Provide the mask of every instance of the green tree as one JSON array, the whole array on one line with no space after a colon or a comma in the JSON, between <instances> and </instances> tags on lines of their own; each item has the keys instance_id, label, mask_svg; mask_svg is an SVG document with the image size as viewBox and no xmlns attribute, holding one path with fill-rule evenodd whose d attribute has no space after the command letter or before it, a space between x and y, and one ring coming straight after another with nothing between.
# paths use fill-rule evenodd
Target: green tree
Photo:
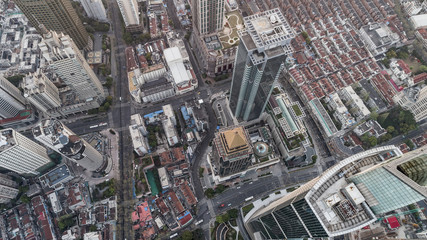
<instances>
[{"instance_id":1,"label":"green tree","mask_svg":"<svg viewBox=\"0 0 427 240\"><path fill-rule=\"evenodd\" d=\"M220 215L216 217L216 221L219 223L223 223L229 221L230 217L227 212L226 214L225 212L225 214Z\"/></svg>"},{"instance_id":2,"label":"green tree","mask_svg":"<svg viewBox=\"0 0 427 240\"><path fill-rule=\"evenodd\" d=\"M23 194L22 196L21 194L20 200L24 203L29 203L30 202L30 198L25 194Z\"/></svg>"},{"instance_id":3,"label":"green tree","mask_svg":"<svg viewBox=\"0 0 427 240\"><path fill-rule=\"evenodd\" d=\"M427 66L423 65L422 64L419 68L419 72L427 72Z\"/></svg>"},{"instance_id":4,"label":"green tree","mask_svg":"<svg viewBox=\"0 0 427 240\"><path fill-rule=\"evenodd\" d=\"M181 234L180 239L185 240L192 240L193 238L193 233L191 231L187 230L185 231Z\"/></svg>"},{"instance_id":5,"label":"green tree","mask_svg":"<svg viewBox=\"0 0 427 240\"><path fill-rule=\"evenodd\" d=\"M111 96L107 96L105 100L107 102L111 104L113 101L113 97Z\"/></svg>"},{"instance_id":6,"label":"green tree","mask_svg":"<svg viewBox=\"0 0 427 240\"><path fill-rule=\"evenodd\" d=\"M370 147L376 146L377 144L377 138L374 136L370 136L369 139L369 143Z\"/></svg>"},{"instance_id":7,"label":"green tree","mask_svg":"<svg viewBox=\"0 0 427 240\"><path fill-rule=\"evenodd\" d=\"M410 56L409 55L407 52L403 51L399 51L397 55L398 58L401 59L406 59Z\"/></svg>"},{"instance_id":8,"label":"green tree","mask_svg":"<svg viewBox=\"0 0 427 240\"><path fill-rule=\"evenodd\" d=\"M106 112L106 108L104 106L100 106L98 110L100 112Z\"/></svg>"},{"instance_id":9,"label":"green tree","mask_svg":"<svg viewBox=\"0 0 427 240\"><path fill-rule=\"evenodd\" d=\"M147 61L150 61L152 56L153 55L149 52L147 53L146 53L145 57Z\"/></svg>"},{"instance_id":10,"label":"green tree","mask_svg":"<svg viewBox=\"0 0 427 240\"><path fill-rule=\"evenodd\" d=\"M397 56L397 55L395 51L393 50L389 50L386 54L386 57L389 59L398 57Z\"/></svg>"},{"instance_id":11,"label":"green tree","mask_svg":"<svg viewBox=\"0 0 427 240\"><path fill-rule=\"evenodd\" d=\"M376 121L378 118L379 114L375 111L373 111L372 113L371 111L370 117L371 119Z\"/></svg>"},{"instance_id":12,"label":"green tree","mask_svg":"<svg viewBox=\"0 0 427 240\"><path fill-rule=\"evenodd\" d=\"M97 229L96 225L90 225L89 230L91 232L97 231Z\"/></svg>"},{"instance_id":13,"label":"green tree","mask_svg":"<svg viewBox=\"0 0 427 240\"><path fill-rule=\"evenodd\" d=\"M206 197L210 199L214 197L215 193L215 190L211 189L213 188L208 188L204 193Z\"/></svg>"},{"instance_id":14,"label":"green tree","mask_svg":"<svg viewBox=\"0 0 427 240\"><path fill-rule=\"evenodd\" d=\"M317 160L318 156L317 155L313 155L312 158L313 161L315 162Z\"/></svg>"},{"instance_id":15,"label":"green tree","mask_svg":"<svg viewBox=\"0 0 427 240\"><path fill-rule=\"evenodd\" d=\"M238 210L236 209L231 209L227 211L228 216L229 214L230 219L236 219L238 216Z\"/></svg>"},{"instance_id":16,"label":"green tree","mask_svg":"<svg viewBox=\"0 0 427 240\"><path fill-rule=\"evenodd\" d=\"M109 101L108 103L107 101L104 105L104 107L107 111L109 109L110 105Z\"/></svg>"},{"instance_id":17,"label":"green tree","mask_svg":"<svg viewBox=\"0 0 427 240\"><path fill-rule=\"evenodd\" d=\"M130 44L134 41L133 40L132 34L126 31L125 31L123 35L123 40L127 43L125 44Z\"/></svg>"},{"instance_id":18,"label":"green tree","mask_svg":"<svg viewBox=\"0 0 427 240\"><path fill-rule=\"evenodd\" d=\"M216 186L215 191L215 192L220 193L224 192L226 188L224 185L220 184Z\"/></svg>"},{"instance_id":19,"label":"green tree","mask_svg":"<svg viewBox=\"0 0 427 240\"><path fill-rule=\"evenodd\" d=\"M388 126L386 130L388 132L386 133L392 134L395 130L396 129L392 126Z\"/></svg>"}]
</instances>

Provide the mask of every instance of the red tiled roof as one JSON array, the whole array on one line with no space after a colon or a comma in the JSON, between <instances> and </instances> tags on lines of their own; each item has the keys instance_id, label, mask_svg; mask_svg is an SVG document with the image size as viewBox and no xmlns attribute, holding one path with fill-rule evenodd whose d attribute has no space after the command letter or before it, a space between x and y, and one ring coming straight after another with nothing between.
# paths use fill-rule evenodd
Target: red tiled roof
<instances>
[{"instance_id":1,"label":"red tiled roof","mask_svg":"<svg viewBox=\"0 0 427 240\"><path fill-rule=\"evenodd\" d=\"M398 64L406 74L412 73L411 72L409 65L405 62L403 60L399 59L397 62Z\"/></svg>"},{"instance_id":2,"label":"red tiled roof","mask_svg":"<svg viewBox=\"0 0 427 240\"><path fill-rule=\"evenodd\" d=\"M184 208L182 204L176 195L175 192L171 191L169 191L168 196L169 196L169 200L176 214L180 214L181 213L184 211Z\"/></svg>"},{"instance_id":3,"label":"red tiled roof","mask_svg":"<svg viewBox=\"0 0 427 240\"><path fill-rule=\"evenodd\" d=\"M194 205L198 202L197 201L190 187L189 186L187 181L184 182L184 183L180 185L180 189L189 205Z\"/></svg>"},{"instance_id":4,"label":"red tiled roof","mask_svg":"<svg viewBox=\"0 0 427 240\"><path fill-rule=\"evenodd\" d=\"M125 50L126 60L126 64L127 70L128 72L133 70L139 67L138 66L138 65L135 58L135 53L133 47L127 47Z\"/></svg>"},{"instance_id":5,"label":"red tiled roof","mask_svg":"<svg viewBox=\"0 0 427 240\"><path fill-rule=\"evenodd\" d=\"M423 72L425 73L422 73L418 74L413 77L414 84L416 84L424 81L427 80L427 73Z\"/></svg>"}]
</instances>

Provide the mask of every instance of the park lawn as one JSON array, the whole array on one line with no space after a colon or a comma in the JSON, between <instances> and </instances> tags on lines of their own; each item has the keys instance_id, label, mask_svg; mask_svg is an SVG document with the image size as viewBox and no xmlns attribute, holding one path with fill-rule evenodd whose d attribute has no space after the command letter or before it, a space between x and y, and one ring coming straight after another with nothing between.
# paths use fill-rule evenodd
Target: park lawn
<instances>
[{"instance_id":1,"label":"park lawn","mask_svg":"<svg viewBox=\"0 0 427 240\"><path fill-rule=\"evenodd\" d=\"M408 64L410 68L413 73L417 73L419 71L419 67L423 64L422 63L418 61L418 59L412 56L410 56L406 59L402 59L404 62Z\"/></svg>"},{"instance_id":2,"label":"park lawn","mask_svg":"<svg viewBox=\"0 0 427 240\"><path fill-rule=\"evenodd\" d=\"M254 208L254 206L252 202L251 204L247 205L243 207L242 208L243 214L245 217L247 213Z\"/></svg>"}]
</instances>

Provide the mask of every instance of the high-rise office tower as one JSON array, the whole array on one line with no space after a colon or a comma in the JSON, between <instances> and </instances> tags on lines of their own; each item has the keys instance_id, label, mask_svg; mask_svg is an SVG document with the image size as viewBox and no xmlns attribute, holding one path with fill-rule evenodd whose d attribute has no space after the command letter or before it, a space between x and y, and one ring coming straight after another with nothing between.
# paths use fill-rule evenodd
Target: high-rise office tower
<instances>
[{"instance_id":1,"label":"high-rise office tower","mask_svg":"<svg viewBox=\"0 0 427 240\"><path fill-rule=\"evenodd\" d=\"M84 140L75 134L58 120L44 120L37 126L33 128L33 134L36 140L47 146L57 152L75 161L77 164L90 171L101 171L105 166L105 162L103 156L93 147Z\"/></svg>"},{"instance_id":2,"label":"high-rise office tower","mask_svg":"<svg viewBox=\"0 0 427 240\"><path fill-rule=\"evenodd\" d=\"M215 167L214 170L217 174L223 177L235 174L241 172L245 170L251 165L251 161L253 156L253 152L251 143L248 132L244 128L243 126L235 126L223 129L215 133L215 137L213 141L213 163Z\"/></svg>"},{"instance_id":3,"label":"high-rise office tower","mask_svg":"<svg viewBox=\"0 0 427 240\"><path fill-rule=\"evenodd\" d=\"M139 32L143 31L143 25L140 20L138 5L138 2L135 0L116 0L118 4L120 10L124 21L126 30L130 32Z\"/></svg>"},{"instance_id":4,"label":"high-rise office tower","mask_svg":"<svg viewBox=\"0 0 427 240\"><path fill-rule=\"evenodd\" d=\"M13 0L28 19L31 25L37 29L41 33L43 33L40 24L44 25L49 30L60 32L63 32L71 37L77 45L79 49L92 49L92 41L72 5L70 0Z\"/></svg>"},{"instance_id":5,"label":"high-rise office tower","mask_svg":"<svg viewBox=\"0 0 427 240\"><path fill-rule=\"evenodd\" d=\"M203 35L216 32L224 27L223 26L224 12L225 8L224 4L225 0L194 0L192 4L193 12L193 23L199 33L199 35Z\"/></svg>"},{"instance_id":6,"label":"high-rise office tower","mask_svg":"<svg viewBox=\"0 0 427 240\"><path fill-rule=\"evenodd\" d=\"M100 81L91 68L70 37L61 33L57 33L53 31L46 32L44 29L43 34L43 40L39 45L42 54L49 65L49 70L57 74L60 79L69 87L73 90L78 97L80 101L85 102L97 101L99 105L104 101L105 97L103 87Z\"/></svg>"},{"instance_id":7,"label":"high-rise office tower","mask_svg":"<svg viewBox=\"0 0 427 240\"><path fill-rule=\"evenodd\" d=\"M0 167L8 170L13 171L19 174L31 174L35 175L39 174L38 169L51 162L46 152L46 148L38 144L24 136L12 129L5 129L0 131Z\"/></svg>"},{"instance_id":8,"label":"high-rise office tower","mask_svg":"<svg viewBox=\"0 0 427 240\"><path fill-rule=\"evenodd\" d=\"M230 97L230 107L237 119L246 121L258 118L265 108L274 85L278 78L280 73L284 67L284 63L287 55L291 52L290 41L294 38L295 34L278 8L250 16L244 18L245 29L239 32L240 42L237 53L233 75Z\"/></svg>"},{"instance_id":9,"label":"high-rise office tower","mask_svg":"<svg viewBox=\"0 0 427 240\"><path fill-rule=\"evenodd\" d=\"M92 18L97 19L97 20L106 22L107 21L107 17L105 8L102 2L102 0L80 0L81 4L82 4L85 11L90 18Z\"/></svg>"},{"instance_id":10,"label":"high-rise office tower","mask_svg":"<svg viewBox=\"0 0 427 240\"><path fill-rule=\"evenodd\" d=\"M15 86L2 76L0 76L0 119L5 119L15 117L19 112L20 111L25 109L25 99L22 95L18 88L15 87Z\"/></svg>"},{"instance_id":11,"label":"high-rise office tower","mask_svg":"<svg viewBox=\"0 0 427 240\"><path fill-rule=\"evenodd\" d=\"M257 209L245 219L246 228L253 239L276 239L333 237L350 233L377 221L381 217L392 211L427 198L427 146L402 155L401 151L396 146L384 146L359 153L341 161L318 177L312 180L280 199L272 202L267 205Z\"/></svg>"},{"instance_id":12,"label":"high-rise office tower","mask_svg":"<svg viewBox=\"0 0 427 240\"><path fill-rule=\"evenodd\" d=\"M13 199L17 196L19 192L18 188L18 184L12 180L11 179L9 176L2 174L0 174L0 203L6 203Z\"/></svg>"},{"instance_id":13,"label":"high-rise office tower","mask_svg":"<svg viewBox=\"0 0 427 240\"><path fill-rule=\"evenodd\" d=\"M56 108L61 107L61 101L59 96L59 92L57 88L46 76L43 72L38 71L35 73L29 73L22 81L21 85L24 90L24 97L28 99L34 106L42 112L50 116L49 112Z\"/></svg>"}]
</instances>

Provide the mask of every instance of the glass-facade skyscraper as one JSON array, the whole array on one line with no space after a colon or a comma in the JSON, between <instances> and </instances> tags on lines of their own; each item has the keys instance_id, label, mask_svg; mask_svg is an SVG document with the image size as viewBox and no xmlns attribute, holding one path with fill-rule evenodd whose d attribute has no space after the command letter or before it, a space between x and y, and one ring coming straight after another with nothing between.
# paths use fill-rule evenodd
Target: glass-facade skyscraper
<instances>
[{"instance_id":1,"label":"glass-facade skyscraper","mask_svg":"<svg viewBox=\"0 0 427 240\"><path fill-rule=\"evenodd\" d=\"M246 228L253 239L283 239L333 237L350 233L377 221L378 218L388 215L392 211L427 198L426 178L427 162L426 146L403 155L396 146L384 146L360 153L343 160L323 173L318 177L306 183L296 190L273 202L254 210L245 217Z\"/></svg>"},{"instance_id":2,"label":"glass-facade skyscraper","mask_svg":"<svg viewBox=\"0 0 427 240\"><path fill-rule=\"evenodd\" d=\"M293 30L286 21L286 20L278 8L250 16L244 18L245 29L239 32L240 41L235 62L235 68L233 74L230 96L230 108L237 119L247 121L258 118L265 108L274 85L278 78L283 68L286 57L291 51L290 42L295 36Z\"/></svg>"}]
</instances>

